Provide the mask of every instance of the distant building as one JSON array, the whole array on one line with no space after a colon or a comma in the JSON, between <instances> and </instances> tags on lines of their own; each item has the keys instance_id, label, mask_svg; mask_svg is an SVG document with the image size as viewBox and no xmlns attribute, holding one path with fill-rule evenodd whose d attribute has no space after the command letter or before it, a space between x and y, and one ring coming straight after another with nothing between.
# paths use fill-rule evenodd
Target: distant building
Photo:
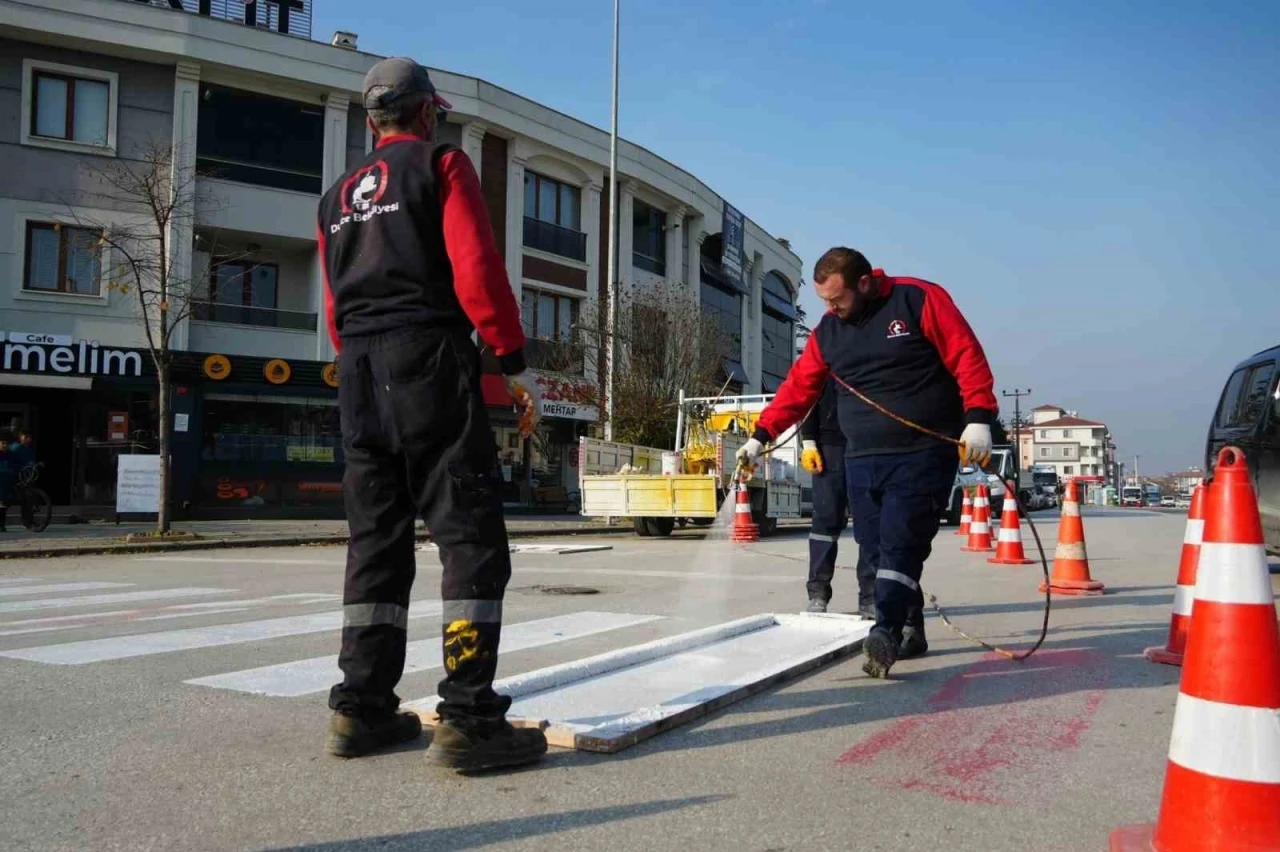
<instances>
[{"instance_id":1,"label":"distant building","mask_svg":"<svg viewBox=\"0 0 1280 852\"><path fill-rule=\"evenodd\" d=\"M1190 493L1194 488L1202 483L1205 478L1203 470L1199 468L1194 467L1172 475L1175 485L1176 490L1180 494Z\"/></svg>"},{"instance_id":2,"label":"distant building","mask_svg":"<svg viewBox=\"0 0 1280 852\"><path fill-rule=\"evenodd\" d=\"M1055 405L1042 405L1033 409L1029 437L1020 439L1019 457L1028 467L1032 464L1053 466L1062 481L1074 479L1081 483L1094 483L1099 486L1113 482L1115 477L1115 447L1109 430L1105 423L1080 417L1077 413Z\"/></svg>"}]
</instances>

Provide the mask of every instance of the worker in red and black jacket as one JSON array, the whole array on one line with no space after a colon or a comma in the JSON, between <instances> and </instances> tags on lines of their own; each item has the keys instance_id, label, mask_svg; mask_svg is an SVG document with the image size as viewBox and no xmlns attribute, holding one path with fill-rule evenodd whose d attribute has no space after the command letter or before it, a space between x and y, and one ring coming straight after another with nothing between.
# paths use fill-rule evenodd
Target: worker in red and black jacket
<instances>
[{"instance_id":1,"label":"worker in red and black jacket","mask_svg":"<svg viewBox=\"0 0 1280 852\"><path fill-rule=\"evenodd\" d=\"M802 444L801 464L812 476L812 517L809 538L808 612L825 613L832 597L831 583L834 576L840 538L849 521L845 458L847 443L839 423L836 383L828 378L818 402L800 425ZM875 572L865 552L860 550L857 568L860 613L865 617L875 618L874 594Z\"/></svg>"},{"instance_id":2,"label":"worker in red and black jacket","mask_svg":"<svg viewBox=\"0 0 1280 852\"><path fill-rule=\"evenodd\" d=\"M985 465L991 452L991 424L998 411L991 372L981 344L947 292L936 284L913 278L888 276L853 249L838 247L827 251L814 266L815 290L829 307L770 405L761 413L754 435L739 452L739 463L752 465L764 446L801 418L817 403L830 376L835 376L870 399L907 420L960 442L960 463ZM837 383L838 419L847 443L845 468L856 541L875 567L876 624L865 643L865 671L872 677L884 677L898 659L924 654L923 601L919 580L959 465L953 446L905 425L866 404Z\"/></svg>"},{"instance_id":3,"label":"worker in red and black jacket","mask_svg":"<svg viewBox=\"0 0 1280 852\"><path fill-rule=\"evenodd\" d=\"M519 310L496 245L474 165L459 148L430 142L447 103L438 94L425 69L410 59L388 59L375 64L364 80L364 102L376 149L325 193L319 205L319 249L326 281L329 327L338 356L338 395L345 464L343 495L350 531L344 590L344 623L339 663L344 679L331 690L329 752L350 758L417 737L422 730L416 713L400 711L395 689L404 671L410 593L415 573L415 516L421 513L441 553L444 677L439 686L441 720L427 757L463 771L535 762L547 749L541 731L513 728L504 717L512 699L494 692L503 600L511 566L501 496L497 446L482 397L480 357L472 330L496 353L513 396L523 407L522 432L531 433L540 407L536 383L526 370Z\"/></svg>"}]
</instances>

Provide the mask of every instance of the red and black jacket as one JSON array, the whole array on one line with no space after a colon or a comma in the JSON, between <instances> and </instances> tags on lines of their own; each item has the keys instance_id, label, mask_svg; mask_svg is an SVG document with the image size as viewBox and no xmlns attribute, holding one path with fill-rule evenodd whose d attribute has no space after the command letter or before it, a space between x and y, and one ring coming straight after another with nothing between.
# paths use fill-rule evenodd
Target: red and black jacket
<instances>
[{"instance_id":1,"label":"red and black jacket","mask_svg":"<svg viewBox=\"0 0 1280 852\"><path fill-rule=\"evenodd\" d=\"M371 335L410 326L477 331L498 357L505 375L523 371L525 338L502 256L498 252L474 165L462 150L450 145L435 146L410 135L382 137L375 150L324 194L318 208L319 250L326 283L326 308L331 338L339 353L343 338Z\"/></svg>"},{"instance_id":2,"label":"red and black jacket","mask_svg":"<svg viewBox=\"0 0 1280 852\"><path fill-rule=\"evenodd\" d=\"M872 400L912 422L957 439L966 423L991 424L999 408L993 389L993 377L981 344L947 292L936 284L914 278L885 276L877 269L879 288L876 299L857 316L845 322L830 312L824 315L770 405L762 412L754 436L762 442L769 442L807 414L818 400L833 374ZM904 452L938 446L937 440L901 424L867 405L836 383L838 419L847 442L846 457Z\"/></svg>"}]
</instances>

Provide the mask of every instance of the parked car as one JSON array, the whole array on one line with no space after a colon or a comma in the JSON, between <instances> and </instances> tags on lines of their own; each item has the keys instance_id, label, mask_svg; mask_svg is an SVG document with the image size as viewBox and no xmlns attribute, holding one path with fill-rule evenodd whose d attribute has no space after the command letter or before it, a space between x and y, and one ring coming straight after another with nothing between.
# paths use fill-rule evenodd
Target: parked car
<instances>
[{"instance_id":1,"label":"parked car","mask_svg":"<svg viewBox=\"0 0 1280 852\"><path fill-rule=\"evenodd\" d=\"M1191 504L1191 499L1190 495L1180 494L1175 499L1175 508L1184 509L1189 509Z\"/></svg>"},{"instance_id":2,"label":"parked car","mask_svg":"<svg viewBox=\"0 0 1280 852\"><path fill-rule=\"evenodd\" d=\"M1166 495L1161 497L1159 504L1161 507L1170 508L1176 508L1176 501L1174 497L1170 495Z\"/></svg>"},{"instance_id":3,"label":"parked car","mask_svg":"<svg viewBox=\"0 0 1280 852\"><path fill-rule=\"evenodd\" d=\"M1254 482L1268 552L1280 554L1280 388L1278 384L1277 364L1280 360L1280 345L1255 354L1237 364L1227 378L1217 404L1207 435L1205 469L1211 478L1220 450L1227 445L1238 447L1243 453Z\"/></svg>"}]
</instances>

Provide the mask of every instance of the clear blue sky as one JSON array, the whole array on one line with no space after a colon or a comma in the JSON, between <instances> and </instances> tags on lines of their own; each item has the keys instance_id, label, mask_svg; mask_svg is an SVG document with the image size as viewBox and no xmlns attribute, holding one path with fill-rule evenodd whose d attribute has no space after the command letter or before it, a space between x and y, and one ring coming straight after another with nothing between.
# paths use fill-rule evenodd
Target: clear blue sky
<instances>
[{"instance_id":1,"label":"clear blue sky","mask_svg":"<svg viewBox=\"0 0 1280 852\"><path fill-rule=\"evenodd\" d=\"M1280 3L1179 2L1073 3L953 0L871 5L838 0L782 0L771 2L622 0L621 135L690 170L773 234L789 238L805 264L804 306L815 317L819 309L808 282L813 262L829 245L851 245L891 273L928 278L947 287L983 340L1000 389L1034 388L1031 404L1056 403L1110 424L1124 460L1141 453L1142 472L1158 473L1201 462L1205 430L1222 383L1236 360L1280 341L1280 108ZM315 36L346 28L372 53L411 55L429 65L477 76L604 128L609 125L612 4L606 0L472 0L466 3L316 0Z\"/></svg>"}]
</instances>

